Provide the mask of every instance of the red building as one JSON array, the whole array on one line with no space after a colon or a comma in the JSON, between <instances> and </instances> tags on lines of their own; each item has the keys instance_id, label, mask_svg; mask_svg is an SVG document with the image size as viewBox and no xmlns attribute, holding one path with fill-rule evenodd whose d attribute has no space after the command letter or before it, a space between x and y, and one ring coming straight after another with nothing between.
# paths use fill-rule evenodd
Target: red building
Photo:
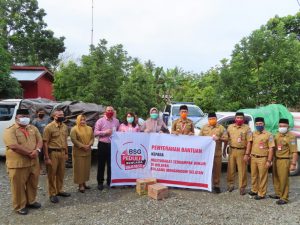
<instances>
[{"instance_id":1,"label":"red building","mask_svg":"<svg viewBox=\"0 0 300 225\"><path fill-rule=\"evenodd\" d=\"M54 100L54 98L52 94L54 77L52 73L45 67L25 66L12 66L11 69L11 76L15 78L20 82L21 86L23 89L23 98L45 98L49 99Z\"/></svg>"}]
</instances>

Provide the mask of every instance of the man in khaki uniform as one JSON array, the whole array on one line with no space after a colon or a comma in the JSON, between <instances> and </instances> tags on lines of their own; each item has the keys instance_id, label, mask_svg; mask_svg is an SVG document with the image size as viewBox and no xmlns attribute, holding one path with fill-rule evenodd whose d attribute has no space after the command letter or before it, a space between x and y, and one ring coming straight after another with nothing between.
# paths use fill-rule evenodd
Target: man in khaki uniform
<instances>
[{"instance_id":1,"label":"man in khaki uniform","mask_svg":"<svg viewBox=\"0 0 300 225\"><path fill-rule=\"evenodd\" d=\"M267 191L268 177L268 169L272 166L273 153L273 149L275 145L274 139L272 134L264 129L264 118L258 116L255 120L255 124L256 130L253 134L253 139L251 151L247 151L244 158L247 162L251 157L251 190L248 195L255 196L254 200L259 200L264 199Z\"/></svg>"},{"instance_id":2,"label":"man in khaki uniform","mask_svg":"<svg viewBox=\"0 0 300 225\"><path fill-rule=\"evenodd\" d=\"M179 110L180 116L180 118L174 121L172 126L172 130L171 133L173 134L180 135L178 134L189 135L194 135L194 128L193 121L187 118L188 114L188 107L185 105L181 105Z\"/></svg>"},{"instance_id":3,"label":"man in khaki uniform","mask_svg":"<svg viewBox=\"0 0 300 225\"><path fill-rule=\"evenodd\" d=\"M199 135L202 136L210 136L214 139L216 143L214 159L213 170L213 189L215 193L221 193L220 184L220 180L222 164L222 142L225 142L225 145L227 145L228 136L225 128L221 125L217 123L217 117L215 113L209 113L208 116L208 124L205 125L201 130Z\"/></svg>"},{"instance_id":4,"label":"man in khaki uniform","mask_svg":"<svg viewBox=\"0 0 300 225\"><path fill-rule=\"evenodd\" d=\"M244 155L246 151L250 151L252 138L252 134L251 130L248 125L244 124L244 112L237 112L235 116L235 123L228 126L227 130L228 136L228 141L230 146L228 163L227 178L228 191L231 192L234 190L234 185L236 169L237 166L238 172L239 181L240 195L246 195L245 189L247 185L247 169L246 163L244 160ZM226 151L223 151L223 155L226 156Z\"/></svg>"},{"instance_id":5,"label":"man in khaki uniform","mask_svg":"<svg viewBox=\"0 0 300 225\"><path fill-rule=\"evenodd\" d=\"M279 132L276 134L275 139L276 148L275 149L275 155L273 167L273 182L275 191L275 195L270 195L268 196L274 199L280 199L276 203L280 205L286 204L288 201L289 189L289 170L294 171L296 168L296 163L298 159L296 139L294 135L288 130L289 126L289 122L288 119L279 119ZM292 155L292 161L289 160Z\"/></svg>"},{"instance_id":6,"label":"man in khaki uniform","mask_svg":"<svg viewBox=\"0 0 300 225\"><path fill-rule=\"evenodd\" d=\"M27 109L18 109L16 113L16 123L5 130L4 135L4 142L6 146L6 163L10 180L12 196L13 207L16 212L22 215L28 214L28 208L40 208L41 204L36 201L39 173L39 167L38 154L42 146L42 138L37 128L33 125L29 125L30 121L29 112Z\"/></svg>"},{"instance_id":7,"label":"man in khaki uniform","mask_svg":"<svg viewBox=\"0 0 300 225\"><path fill-rule=\"evenodd\" d=\"M64 114L62 110L56 109L53 114L54 121L50 123L45 127L43 136L44 146L45 162L47 166L48 180L48 184L50 200L53 203L58 203L59 201L57 196L68 197L71 195L63 191L63 182L65 170L65 162L68 158L68 148L67 144L68 130L67 126L63 123L64 119Z\"/></svg>"}]
</instances>

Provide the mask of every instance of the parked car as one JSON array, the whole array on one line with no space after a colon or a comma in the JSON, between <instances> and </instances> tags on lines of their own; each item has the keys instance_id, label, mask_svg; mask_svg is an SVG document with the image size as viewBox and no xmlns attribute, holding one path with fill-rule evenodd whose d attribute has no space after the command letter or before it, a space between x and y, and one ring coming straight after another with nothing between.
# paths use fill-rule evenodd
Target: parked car
<instances>
[{"instance_id":1,"label":"parked car","mask_svg":"<svg viewBox=\"0 0 300 225\"><path fill-rule=\"evenodd\" d=\"M198 121L200 119L204 117L204 114L200 107L196 105L192 102L173 102L171 103L166 105L164 110L163 113L163 120L166 124L168 127L170 131L172 126L173 121L174 121L180 117L179 110L179 109L181 105L187 105L189 113L188 118L192 120L194 123Z\"/></svg>"},{"instance_id":2,"label":"parked car","mask_svg":"<svg viewBox=\"0 0 300 225\"><path fill-rule=\"evenodd\" d=\"M218 123L222 125L227 129L229 125L234 123L235 117L235 112L217 112L216 114ZM300 132L296 129L300 129L296 126L294 130L293 128L291 131L297 137L298 157L299 155L298 160L295 171L291 171L290 174L292 176L297 175L300 171ZM199 135L201 129L204 125L208 123L208 119L207 114L206 116L202 118L198 121L195 124L195 135ZM251 115L247 114L245 114L245 123L248 124L252 131L255 131L255 126L254 119ZM293 113L292 114L294 117L294 121L298 120L300 119L299 114ZM227 163L228 159L226 156L226 158L222 158L223 163Z\"/></svg>"}]
</instances>

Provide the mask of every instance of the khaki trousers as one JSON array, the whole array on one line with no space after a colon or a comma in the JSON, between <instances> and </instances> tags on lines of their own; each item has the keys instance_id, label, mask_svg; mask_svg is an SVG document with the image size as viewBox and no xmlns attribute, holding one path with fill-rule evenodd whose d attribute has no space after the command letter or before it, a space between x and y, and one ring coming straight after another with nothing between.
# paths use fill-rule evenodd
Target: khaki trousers
<instances>
[{"instance_id":1,"label":"khaki trousers","mask_svg":"<svg viewBox=\"0 0 300 225\"><path fill-rule=\"evenodd\" d=\"M48 188L49 196L54 196L63 191L63 182L65 171L65 151L58 152L54 151L52 151L49 155L50 160L51 158L52 165L47 165L48 183Z\"/></svg>"},{"instance_id":2,"label":"khaki trousers","mask_svg":"<svg viewBox=\"0 0 300 225\"><path fill-rule=\"evenodd\" d=\"M214 156L213 173L213 186L216 187L220 187L220 181L222 165L222 155L216 155Z\"/></svg>"},{"instance_id":3,"label":"khaki trousers","mask_svg":"<svg viewBox=\"0 0 300 225\"><path fill-rule=\"evenodd\" d=\"M236 171L236 167L238 171L239 188L246 188L247 184L247 166L243 159L244 158L245 150L241 149L237 149L231 148L230 151L228 164L227 175L227 182L228 188L230 187L234 187L235 177Z\"/></svg>"},{"instance_id":4,"label":"khaki trousers","mask_svg":"<svg viewBox=\"0 0 300 225\"><path fill-rule=\"evenodd\" d=\"M268 168L265 167L267 161L267 157L258 158L252 157L251 158L251 191L257 193L261 197L265 197L267 191L268 175Z\"/></svg>"},{"instance_id":5,"label":"khaki trousers","mask_svg":"<svg viewBox=\"0 0 300 225\"><path fill-rule=\"evenodd\" d=\"M34 165L29 167L21 168L12 168L14 169L9 168L8 171L10 181L12 196L13 207L15 211L25 208L27 204L31 204L35 202L36 200L38 186L39 174L40 173L39 168L39 162Z\"/></svg>"},{"instance_id":6,"label":"khaki trousers","mask_svg":"<svg viewBox=\"0 0 300 225\"><path fill-rule=\"evenodd\" d=\"M288 201L289 193L289 176L290 160L288 159L275 159L274 161L273 170L273 174L272 179L273 177L273 183L275 191L275 194L281 198L279 199L281 199L287 202Z\"/></svg>"}]
</instances>

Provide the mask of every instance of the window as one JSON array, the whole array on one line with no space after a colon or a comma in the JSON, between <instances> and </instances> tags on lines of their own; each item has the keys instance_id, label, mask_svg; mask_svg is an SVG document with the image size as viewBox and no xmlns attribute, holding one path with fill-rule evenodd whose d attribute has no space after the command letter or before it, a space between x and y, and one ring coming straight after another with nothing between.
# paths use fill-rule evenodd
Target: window
<instances>
[{"instance_id":1,"label":"window","mask_svg":"<svg viewBox=\"0 0 300 225\"><path fill-rule=\"evenodd\" d=\"M188 106L188 111L189 115L187 116L196 117L202 117L203 115L203 113L199 107L192 106ZM173 106L172 111L172 115L175 116L179 116L179 110L180 106Z\"/></svg>"},{"instance_id":2,"label":"window","mask_svg":"<svg viewBox=\"0 0 300 225\"><path fill-rule=\"evenodd\" d=\"M0 105L0 121L8 121L12 119L14 113L15 107L15 105Z\"/></svg>"}]
</instances>

